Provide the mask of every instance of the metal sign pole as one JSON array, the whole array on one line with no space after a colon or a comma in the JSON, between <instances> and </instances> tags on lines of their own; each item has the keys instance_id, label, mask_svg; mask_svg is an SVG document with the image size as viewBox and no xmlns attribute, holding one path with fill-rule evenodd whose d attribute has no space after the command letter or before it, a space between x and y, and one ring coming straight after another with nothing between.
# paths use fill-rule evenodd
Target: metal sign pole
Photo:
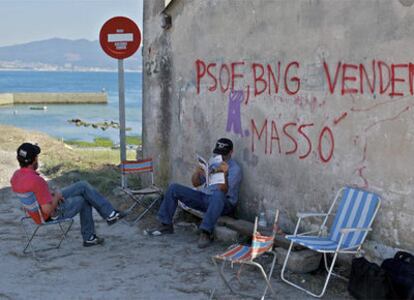
<instances>
[{"instance_id":1,"label":"metal sign pole","mask_svg":"<svg viewBox=\"0 0 414 300\"><path fill-rule=\"evenodd\" d=\"M118 74L119 96L119 106L120 138L120 156L121 162L125 161L126 159L126 137L125 133L126 129L125 120L125 95L124 72L124 68L123 59L118 59Z\"/></svg>"}]
</instances>

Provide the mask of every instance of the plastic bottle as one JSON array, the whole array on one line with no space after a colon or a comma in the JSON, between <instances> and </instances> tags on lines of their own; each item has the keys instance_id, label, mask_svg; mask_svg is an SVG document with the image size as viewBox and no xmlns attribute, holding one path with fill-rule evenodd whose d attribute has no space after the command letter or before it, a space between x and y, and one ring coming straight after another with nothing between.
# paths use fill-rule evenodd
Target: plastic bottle
<instances>
[{"instance_id":1,"label":"plastic bottle","mask_svg":"<svg viewBox=\"0 0 414 300\"><path fill-rule=\"evenodd\" d=\"M265 211L264 203L262 202L266 201L263 199L260 203L259 215L258 226L261 228L266 228L267 226L267 222L266 218Z\"/></svg>"}]
</instances>

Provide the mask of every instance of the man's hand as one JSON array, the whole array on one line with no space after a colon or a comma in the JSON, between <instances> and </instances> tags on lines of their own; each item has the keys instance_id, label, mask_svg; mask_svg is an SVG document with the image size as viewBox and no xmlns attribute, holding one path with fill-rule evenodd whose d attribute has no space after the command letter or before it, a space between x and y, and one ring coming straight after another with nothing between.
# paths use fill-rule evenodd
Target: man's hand
<instances>
[{"instance_id":1,"label":"man's hand","mask_svg":"<svg viewBox=\"0 0 414 300\"><path fill-rule=\"evenodd\" d=\"M192 183L194 187L197 187L201 185L202 183L200 179L201 176L205 176L205 173L202 167L200 166L198 166L195 170L193 174L191 180L192 178Z\"/></svg>"},{"instance_id":2,"label":"man's hand","mask_svg":"<svg viewBox=\"0 0 414 300\"><path fill-rule=\"evenodd\" d=\"M225 176L228 172L229 167L227 163L223 161L222 163L221 161L221 163L217 169L217 172L221 172L225 173Z\"/></svg>"},{"instance_id":3,"label":"man's hand","mask_svg":"<svg viewBox=\"0 0 414 300\"><path fill-rule=\"evenodd\" d=\"M59 191L55 191L51 193L53 201L54 202L58 204L59 203L64 201L64 198L61 192Z\"/></svg>"}]
</instances>

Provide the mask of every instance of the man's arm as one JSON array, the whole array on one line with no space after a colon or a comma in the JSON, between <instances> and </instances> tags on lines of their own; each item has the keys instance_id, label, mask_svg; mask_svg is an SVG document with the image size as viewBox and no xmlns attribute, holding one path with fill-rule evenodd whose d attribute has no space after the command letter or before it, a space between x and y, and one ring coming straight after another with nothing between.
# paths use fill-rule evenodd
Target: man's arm
<instances>
[{"instance_id":1,"label":"man's arm","mask_svg":"<svg viewBox=\"0 0 414 300\"><path fill-rule=\"evenodd\" d=\"M198 167L197 167L191 178L193 186L196 187L200 186L201 185L205 182L205 176L204 171L200 166Z\"/></svg>"},{"instance_id":2,"label":"man's arm","mask_svg":"<svg viewBox=\"0 0 414 300\"><path fill-rule=\"evenodd\" d=\"M41 205L41 209L43 213L49 216L53 215L53 214L55 211L60 202L63 201L63 198L61 194L59 193L53 194L52 192L52 201L46 204Z\"/></svg>"},{"instance_id":3,"label":"man's arm","mask_svg":"<svg viewBox=\"0 0 414 300\"><path fill-rule=\"evenodd\" d=\"M217 172L222 172L224 173L225 183L219 185L220 190L226 194L227 194L228 190L228 173L229 167L227 163L223 161L217 169Z\"/></svg>"}]
</instances>

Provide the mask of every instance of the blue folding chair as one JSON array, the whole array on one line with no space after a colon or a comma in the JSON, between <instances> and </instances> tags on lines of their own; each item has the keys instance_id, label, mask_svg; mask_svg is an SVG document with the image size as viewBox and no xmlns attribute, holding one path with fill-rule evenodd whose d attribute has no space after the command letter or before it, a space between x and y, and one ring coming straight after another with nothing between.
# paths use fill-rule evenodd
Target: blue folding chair
<instances>
[{"instance_id":1,"label":"blue folding chair","mask_svg":"<svg viewBox=\"0 0 414 300\"><path fill-rule=\"evenodd\" d=\"M379 196L374 193L357 188L345 187L338 191L328 213L298 213L298 221L293 235L287 235L286 238L291 241L290 246L283 265L281 273L282 280L291 285L315 297L323 297L331 275L344 279L346 278L333 272L333 268L335 264L338 254L358 254L368 233L372 229L371 227L380 206L381 201ZM312 292L285 278L285 271L292 248L295 243L318 252L323 253L325 267L328 273L321 293L317 294ZM325 217L318 231L305 232L299 234L298 230L302 219L309 217ZM336 201L343 195L340 202L328 235L323 236L323 232L328 220L329 216L333 215L333 211ZM330 267L328 266L327 257L328 252L334 254Z\"/></svg>"},{"instance_id":2,"label":"blue folding chair","mask_svg":"<svg viewBox=\"0 0 414 300\"><path fill-rule=\"evenodd\" d=\"M20 222L25 234L27 242L23 250L23 254L27 254L27 250L29 247L34 258L38 260L37 252L60 248L63 241L66 237L73 224L73 218L61 218L54 220L49 220L45 221L39 205L34 193L32 191L27 193L15 193L15 194L19 200L26 215L22 217ZM36 249L32 242L40 228L46 226L50 226L52 225L58 225L61 232L61 236L57 245L56 246L38 249ZM29 223L31 224L35 224L35 229L30 233L29 227ZM66 227L61 224L68 223Z\"/></svg>"}]
</instances>

